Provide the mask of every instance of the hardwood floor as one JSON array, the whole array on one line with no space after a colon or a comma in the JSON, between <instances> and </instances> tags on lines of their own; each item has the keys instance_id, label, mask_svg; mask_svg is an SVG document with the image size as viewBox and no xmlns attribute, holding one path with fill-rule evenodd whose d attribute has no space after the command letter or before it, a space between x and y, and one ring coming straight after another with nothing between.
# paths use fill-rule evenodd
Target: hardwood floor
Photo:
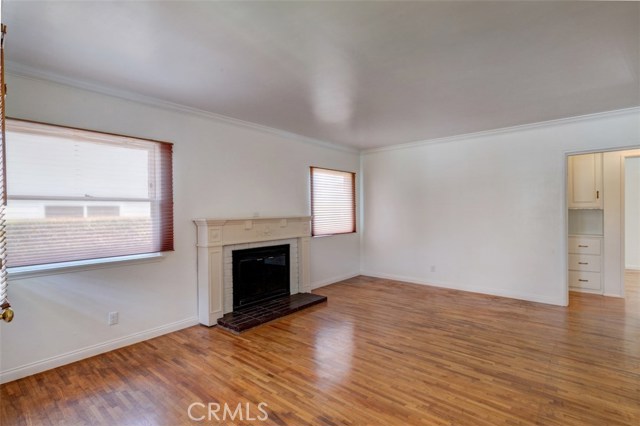
<instances>
[{"instance_id":1,"label":"hardwood floor","mask_svg":"<svg viewBox=\"0 0 640 426\"><path fill-rule=\"evenodd\" d=\"M626 299L572 293L570 306L565 308L363 277L359 277L316 290L330 301L236 336L217 328L196 326L1 386L1 425L175 425L198 424L219 425L511 425L522 424L559 425L640 425L640 286L629 285ZM239 405L249 403L252 419L261 414L256 405L264 401L269 420L214 420L190 421L187 410L191 403ZM191 413L196 417L207 415L203 405L195 405ZM628 280L637 280L640 274L629 272Z\"/></svg>"},{"instance_id":2,"label":"hardwood floor","mask_svg":"<svg viewBox=\"0 0 640 426\"><path fill-rule=\"evenodd\" d=\"M640 297L640 270L625 270L625 297L631 301L631 303L637 303Z\"/></svg>"}]
</instances>

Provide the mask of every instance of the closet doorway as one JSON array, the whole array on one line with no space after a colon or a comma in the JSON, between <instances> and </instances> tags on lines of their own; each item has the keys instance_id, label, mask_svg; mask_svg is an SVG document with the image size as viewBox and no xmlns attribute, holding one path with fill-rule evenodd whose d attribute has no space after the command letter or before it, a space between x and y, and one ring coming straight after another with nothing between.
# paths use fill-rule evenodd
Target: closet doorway
<instances>
[{"instance_id":1,"label":"closet doorway","mask_svg":"<svg viewBox=\"0 0 640 426\"><path fill-rule=\"evenodd\" d=\"M621 150L572 154L567 156L567 242L568 288L569 292L591 293L605 296L638 298L640 291L640 149Z\"/></svg>"}]
</instances>

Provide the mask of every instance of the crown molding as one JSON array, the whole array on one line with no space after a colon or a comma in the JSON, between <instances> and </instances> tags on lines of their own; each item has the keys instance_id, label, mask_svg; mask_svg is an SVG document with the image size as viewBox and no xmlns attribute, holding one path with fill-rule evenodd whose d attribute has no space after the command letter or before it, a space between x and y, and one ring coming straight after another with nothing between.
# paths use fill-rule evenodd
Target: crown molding
<instances>
[{"instance_id":1,"label":"crown molding","mask_svg":"<svg viewBox=\"0 0 640 426\"><path fill-rule=\"evenodd\" d=\"M457 135L411 142L369 149L361 150L361 156L364 155L382 152L414 148L423 146L453 142L469 139L499 135L507 133L523 131L559 125L615 116L636 113L640 113L640 106L570 117L569 117L507 127Z\"/></svg>"},{"instance_id":2,"label":"crown molding","mask_svg":"<svg viewBox=\"0 0 640 426\"><path fill-rule=\"evenodd\" d=\"M416 141L362 150L333 142L316 139L291 132L255 123L246 121L148 96L71 78L58 74L13 62L7 61L6 66L8 74L31 79L51 82L155 107L167 110L205 118L222 123L274 135L296 141L339 151L364 155L381 152L399 150L489 136L494 136L511 132L523 131L540 128L632 113L640 113L640 106L583 115L569 117L463 134Z\"/></svg>"},{"instance_id":3,"label":"crown molding","mask_svg":"<svg viewBox=\"0 0 640 426\"><path fill-rule=\"evenodd\" d=\"M352 153L360 153L358 149L348 146L304 136L299 134L251 122L238 119L196 108L136 93L72 78L59 74L43 70L33 67L13 62L7 61L5 65L7 74L25 78L51 82L126 100L163 109L201 117L222 123L262 132L313 145L335 150Z\"/></svg>"}]
</instances>

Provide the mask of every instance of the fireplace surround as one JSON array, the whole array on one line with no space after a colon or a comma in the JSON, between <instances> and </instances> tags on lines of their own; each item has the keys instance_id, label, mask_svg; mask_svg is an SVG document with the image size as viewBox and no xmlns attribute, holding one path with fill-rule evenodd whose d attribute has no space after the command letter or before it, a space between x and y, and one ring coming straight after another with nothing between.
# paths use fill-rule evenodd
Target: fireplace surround
<instances>
[{"instance_id":1,"label":"fireplace surround","mask_svg":"<svg viewBox=\"0 0 640 426\"><path fill-rule=\"evenodd\" d=\"M213 327L224 314L233 311L233 266L232 255L233 251L269 246L290 244L290 277L289 288L290 294L311 292L309 264L309 246L311 230L311 216L298 216L296 217L284 217L237 219L194 219L197 229L198 273L198 317L201 324Z\"/></svg>"}]
</instances>

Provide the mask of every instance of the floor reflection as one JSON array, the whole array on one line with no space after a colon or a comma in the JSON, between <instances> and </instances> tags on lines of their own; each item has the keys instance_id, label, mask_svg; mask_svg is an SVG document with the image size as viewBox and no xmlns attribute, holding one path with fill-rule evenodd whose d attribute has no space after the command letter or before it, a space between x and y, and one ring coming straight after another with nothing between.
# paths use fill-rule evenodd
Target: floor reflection
<instances>
[{"instance_id":1,"label":"floor reflection","mask_svg":"<svg viewBox=\"0 0 640 426\"><path fill-rule=\"evenodd\" d=\"M315 337L315 347L314 358L316 369L315 373L318 379L317 385L324 389L342 383L349 375L352 370L353 350L353 339L354 327L352 322L342 322L325 324Z\"/></svg>"}]
</instances>

